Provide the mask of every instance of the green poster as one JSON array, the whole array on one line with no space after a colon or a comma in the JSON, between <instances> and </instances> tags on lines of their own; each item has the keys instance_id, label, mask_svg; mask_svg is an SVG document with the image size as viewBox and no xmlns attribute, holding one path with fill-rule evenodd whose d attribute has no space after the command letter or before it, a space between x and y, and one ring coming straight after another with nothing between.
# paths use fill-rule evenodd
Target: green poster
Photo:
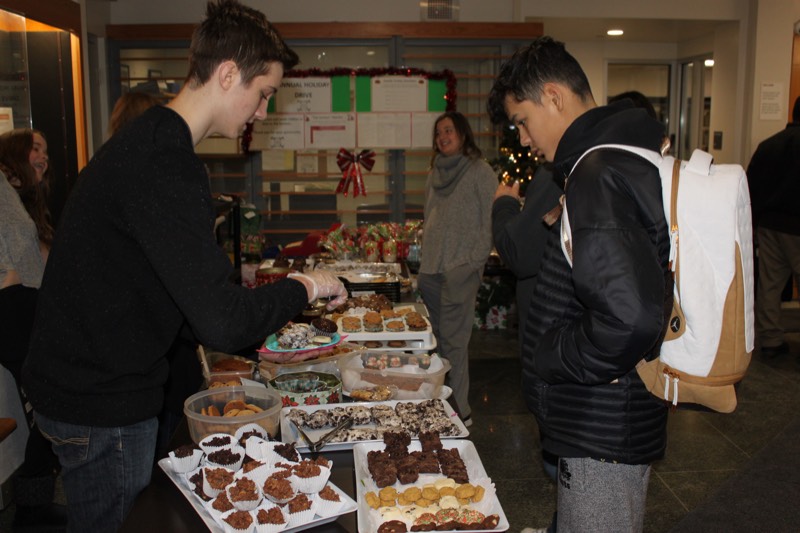
<instances>
[{"instance_id":1,"label":"green poster","mask_svg":"<svg viewBox=\"0 0 800 533\"><path fill-rule=\"evenodd\" d=\"M428 84L428 112L445 112L447 103L445 96L447 93L446 80L437 80L429 79Z\"/></svg>"},{"instance_id":2,"label":"green poster","mask_svg":"<svg viewBox=\"0 0 800 533\"><path fill-rule=\"evenodd\" d=\"M350 93L350 76L332 76L331 79L332 103L332 112L351 112Z\"/></svg>"},{"instance_id":3,"label":"green poster","mask_svg":"<svg viewBox=\"0 0 800 533\"><path fill-rule=\"evenodd\" d=\"M371 105L371 76L356 76L356 112L369 112L372 110Z\"/></svg>"},{"instance_id":4,"label":"green poster","mask_svg":"<svg viewBox=\"0 0 800 533\"><path fill-rule=\"evenodd\" d=\"M272 114L276 113L276 99L274 96L268 100L267 113L268 114Z\"/></svg>"}]
</instances>

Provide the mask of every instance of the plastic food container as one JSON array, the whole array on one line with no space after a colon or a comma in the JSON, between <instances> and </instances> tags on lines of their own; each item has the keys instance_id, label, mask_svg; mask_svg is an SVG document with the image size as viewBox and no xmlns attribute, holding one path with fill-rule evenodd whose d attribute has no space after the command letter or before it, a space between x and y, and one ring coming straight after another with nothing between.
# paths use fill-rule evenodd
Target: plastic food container
<instances>
[{"instance_id":1,"label":"plastic food container","mask_svg":"<svg viewBox=\"0 0 800 533\"><path fill-rule=\"evenodd\" d=\"M206 364L203 364L203 373L209 388L214 382L225 383L232 381L237 381L241 378L253 380L256 362L244 357L218 352L211 351L206 353Z\"/></svg>"},{"instance_id":2,"label":"plastic food container","mask_svg":"<svg viewBox=\"0 0 800 533\"><path fill-rule=\"evenodd\" d=\"M186 414L190 435L194 443L198 443L205 437L213 433L225 433L233 435L239 427L252 423L256 423L266 430L273 439L278 435L280 412L282 406L280 393L265 387L225 387L201 391L189 397L184 403L184 414ZM246 404L252 404L260 407L263 411L251 415L239 416L210 416L206 414L201 414L201 410L213 405L223 414L225 405L234 400L242 400Z\"/></svg>"},{"instance_id":3,"label":"plastic food container","mask_svg":"<svg viewBox=\"0 0 800 533\"><path fill-rule=\"evenodd\" d=\"M432 399L440 397L446 374L451 368L450 362L436 355L426 356L367 350L347 355L339 360L339 368L345 393L353 390L378 385L397 386L397 392L393 400Z\"/></svg>"},{"instance_id":4,"label":"plastic food container","mask_svg":"<svg viewBox=\"0 0 800 533\"><path fill-rule=\"evenodd\" d=\"M304 372L282 374L269 382L271 386L280 394L283 407L291 407L301 405L318 405L342 402L342 382L336 375L320 372L306 371Z\"/></svg>"}]
</instances>

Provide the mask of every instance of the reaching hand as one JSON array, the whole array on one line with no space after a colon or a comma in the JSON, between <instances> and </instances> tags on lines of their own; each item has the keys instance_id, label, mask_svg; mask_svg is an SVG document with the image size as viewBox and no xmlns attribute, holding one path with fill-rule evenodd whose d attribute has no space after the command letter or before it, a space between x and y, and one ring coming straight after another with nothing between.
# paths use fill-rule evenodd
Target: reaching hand
<instances>
[{"instance_id":1,"label":"reaching hand","mask_svg":"<svg viewBox=\"0 0 800 533\"><path fill-rule=\"evenodd\" d=\"M315 270L306 274L294 273L289 274L289 277L295 279L304 283L309 291L309 302L312 302L319 298L326 297L331 298L326 307L330 310L344 303L347 297L347 291L343 284L338 277L331 273L323 270Z\"/></svg>"},{"instance_id":2,"label":"reaching hand","mask_svg":"<svg viewBox=\"0 0 800 533\"><path fill-rule=\"evenodd\" d=\"M520 190L520 183L518 180L514 180L510 186L503 182L499 184L494 197L495 200L503 196L511 196L518 200L520 199L519 188Z\"/></svg>"}]
</instances>

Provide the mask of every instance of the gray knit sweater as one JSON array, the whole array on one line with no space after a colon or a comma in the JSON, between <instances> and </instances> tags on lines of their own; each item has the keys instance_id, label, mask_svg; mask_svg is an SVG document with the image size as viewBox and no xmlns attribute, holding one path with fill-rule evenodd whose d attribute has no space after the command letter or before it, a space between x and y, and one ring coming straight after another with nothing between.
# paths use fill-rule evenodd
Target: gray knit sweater
<instances>
[{"instance_id":1,"label":"gray knit sweater","mask_svg":"<svg viewBox=\"0 0 800 533\"><path fill-rule=\"evenodd\" d=\"M0 282L4 279L10 270L15 270L20 278L22 285L32 288L40 288L44 267L43 261L39 248L39 243L36 225L26 211L18 194L8 181L5 175L0 172L0 230Z\"/></svg>"},{"instance_id":2,"label":"gray knit sweater","mask_svg":"<svg viewBox=\"0 0 800 533\"><path fill-rule=\"evenodd\" d=\"M423 242L420 273L430 274L444 272L466 264L483 264L486 260L492 247L491 222L492 201L498 182L492 168L483 159L471 159L458 154L451 156L437 155L427 180Z\"/></svg>"}]
</instances>

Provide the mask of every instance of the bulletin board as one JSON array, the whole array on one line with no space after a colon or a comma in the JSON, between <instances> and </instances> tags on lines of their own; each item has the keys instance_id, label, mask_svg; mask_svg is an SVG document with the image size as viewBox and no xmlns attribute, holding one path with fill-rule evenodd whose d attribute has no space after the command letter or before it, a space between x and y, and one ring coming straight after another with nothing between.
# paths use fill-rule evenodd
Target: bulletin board
<instances>
[{"instance_id":1,"label":"bulletin board","mask_svg":"<svg viewBox=\"0 0 800 533\"><path fill-rule=\"evenodd\" d=\"M249 126L242 138L242 151L338 149L344 147L359 149L397 149L429 147L434 120L443 112L456 109L456 79L451 71L432 72L411 68L359 69L339 68L328 70L292 70L285 75L277 93L268 105L268 117Z\"/></svg>"}]
</instances>

